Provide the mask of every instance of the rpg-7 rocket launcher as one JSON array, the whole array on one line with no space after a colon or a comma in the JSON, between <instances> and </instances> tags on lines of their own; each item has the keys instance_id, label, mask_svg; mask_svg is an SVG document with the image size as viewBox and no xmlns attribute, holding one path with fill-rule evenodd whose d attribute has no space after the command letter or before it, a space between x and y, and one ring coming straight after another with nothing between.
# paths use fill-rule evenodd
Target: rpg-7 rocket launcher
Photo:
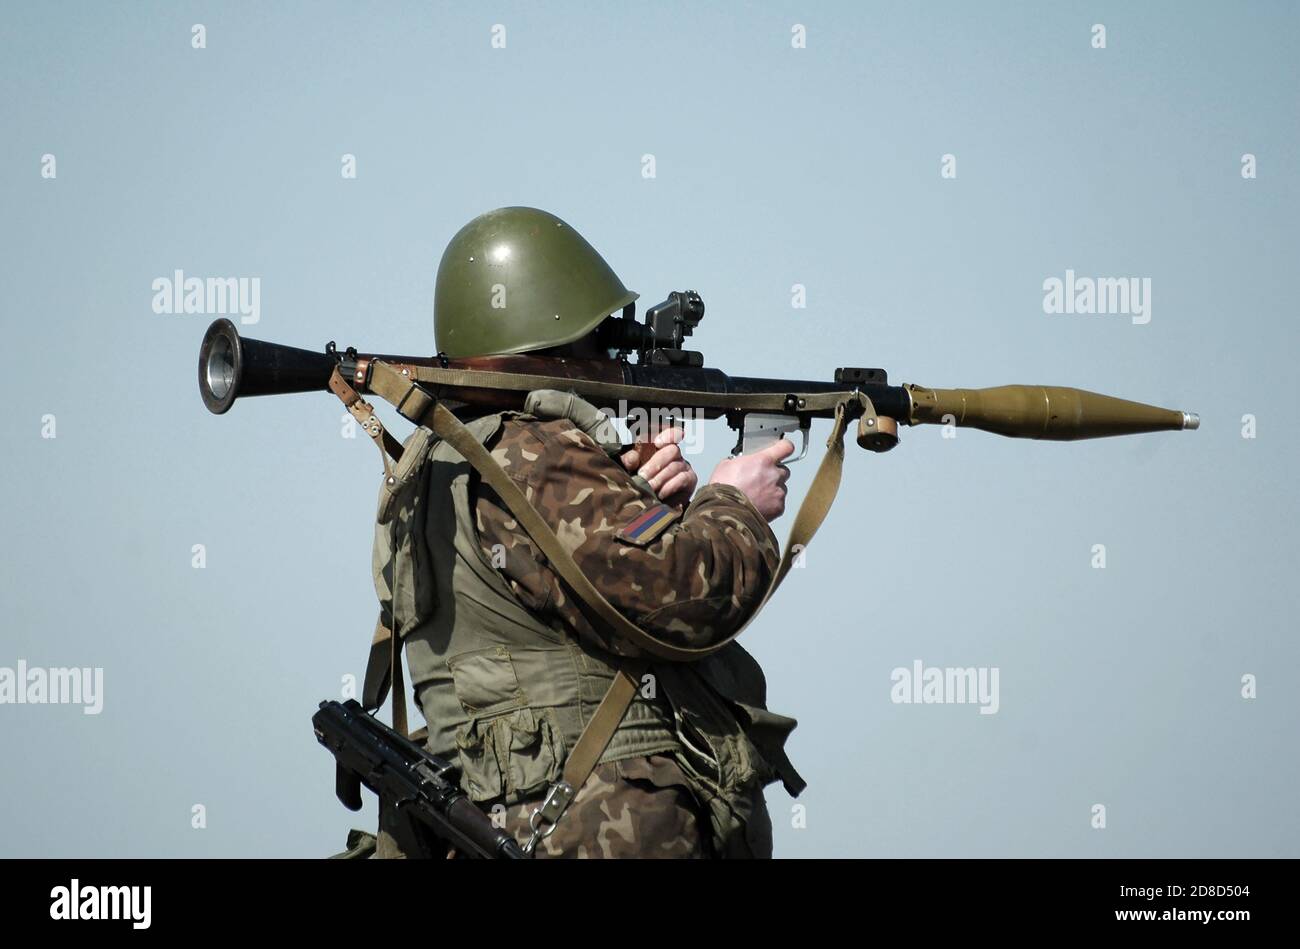
<instances>
[{"instance_id":1,"label":"rpg-7 rocket launcher","mask_svg":"<svg viewBox=\"0 0 1300 949\"><path fill-rule=\"evenodd\" d=\"M704 315L704 303L695 291L675 291L637 322L631 308L606 320L597 330L597 339L609 358L581 358L533 353L456 359L362 353L351 347L340 352L332 341L321 353L242 337L227 318L211 324L201 344L198 372L203 403L215 414L225 413L239 397L327 390L336 369L357 394L375 391L377 371L390 379L394 371L436 400L495 408L518 408L529 391L551 387L574 392L613 414L690 412L706 419L722 417L740 434L735 451L753 451L788 432L801 431L804 447L793 460L804 457L811 420L832 417L849 396L848 410L858 419L857 444L871 451L886 451L898 443L898 425L943 424L975 428L1006 436L1063 441L1199 427L1199 416L1058 385L1008 385L979 389L935 389L913 384L890 385L883 368L837 368L829 381L733 376L703 365L703 355L684 346Z\"/></svg>"}]
</instances>

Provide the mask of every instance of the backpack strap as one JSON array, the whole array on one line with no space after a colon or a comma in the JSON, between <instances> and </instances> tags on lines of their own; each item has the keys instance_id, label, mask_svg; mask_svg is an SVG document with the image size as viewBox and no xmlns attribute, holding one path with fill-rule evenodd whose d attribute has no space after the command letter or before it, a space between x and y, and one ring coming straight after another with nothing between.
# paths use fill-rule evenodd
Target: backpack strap
<instances>
[{"instance_id":1,"label":"backpack strap","mask_svg":"<svg viewBox=\"0 0 1300 949\"><path fill-rule=\"evenodd\" d=\"M529 818L530 838L521 846L525 853L531 856L540 842L553 833L561 818L594 769L639 691L643 663L626 659L617 671L609 688L567 757L560 779L550 784L545 797Z\"/></svg>"},{"instance_id":2,"label":"backpack strap","mask_svg":"<svg viewBox=\"0 0 1300 949\"><path fill-rule=\"evenodd\" d=\"M724 640L705 647L685 647L659 639L622 615L590 581L551 527L501 465L445 405L406 376L379 360L371 364L370 389L395 406L405 418L427 427L462 455L502 500L561 577L613 635L632 644L654 657L672 662L695 661L716 653L738 637L759 614L792 567L794 557L808 545L830 509L841 481L844 452L843 440L851 408L854 415L875 414L869 400L859 392L846 395L836 405L834 422L823 459L794 520L777 569L763 597L749 619Z\"/></svg>"},{"instance_id":3,"label":"backpack strap","mask_svg":"<svg viewBox=\"0 0 1300 949\"><path fill-rule=\"evenodd\" d=\"M659 659L675 662L695 661L714 654L736 639L761 611L790 570L795 556L805 548L827 515L841 481L844 452L843 440L849 418L875 419L874 407L860 391L845 395L835 404L835 417L826 452L794 521L777 569L760 602L747 621L724 640L706 647L686 648L660 639L623 616L591 582L545 519L486 448L437 398L399 371L378 360L371 365L370 388L411 422L426 426L462 455L499 497L578 598L598 617L608 632ZM530 819L531 836L524 849L531 855L540 841L550 834L595 767L639 690L643 660L625 660L567 759L561 778L550 786L546 798ZM386 432L368 404L361 400L336 370L337 382L352 392L357 401L350 404L331 378L331 387L352 410L358 402L366 416L362 424L384 452ZM400 657L390 632L390 679L400 688Z\"/></svg>"},{"instance_id":4,"label":"backpack strap","mask_svg":"<svg viewBox=\"0 0 1300 949\"><path fill-rule=\"evenodd\" d=\"M405 737L409 734L402 669L400 645L381 612L377 620L363 681L362 704L368 710L379 709L391 688L393 698L392 717L394 730ZM336 365L327 384L379 448L386 477L391 484L394 476L390 461L400 461L404 447L384 427L370 403L366 402L348 383Z\"/></svg>"}]
</instances>

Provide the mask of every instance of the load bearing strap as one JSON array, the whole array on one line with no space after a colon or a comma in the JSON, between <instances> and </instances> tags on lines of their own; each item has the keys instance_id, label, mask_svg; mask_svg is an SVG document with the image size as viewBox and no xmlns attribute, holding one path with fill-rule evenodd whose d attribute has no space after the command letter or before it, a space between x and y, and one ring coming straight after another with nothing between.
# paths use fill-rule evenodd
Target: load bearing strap
<instances>
[{"instance_id":1,"label":"load bearing strap","mask_svg":"<svg viewBox=\"0 0 1300 949\"><path fill-rule=\"evenodd\" d=\"M391 402L406 394L411 382L440 386L527 392L540 389L574 390L576 383L580 395L587 400L595 398L671 407L687 395L692 407L751 412L789 413L785 393L727 393L691 391L590 380L577 380L566 377L481 370L468 370L421 366L403 366L399 371L380 360L372 363L370 389ZM799 399L798 412L814 412L830 410L845 400L856 400L856 390L847 387L843 392L793 393ZM419 390L427 400L433 399L429 393ZM409 412L398 409L407 417L415 420Z\"/></svg>"},{"instance_id":2,"label":"load bearing strap","mask_svg":"<svg viewBox=\"0 0 1300 949\"><path fill-rule=\"evenodd\" d=\"M801 408L814 411L834 407L834 421L824 456L795 519L776 570L760 602L745 623L725 639L706 647L691 648L669 643L645 631L618 612L594 586L543 517L481 442L442 404L416 383L487 386L523 391L545 388L570 389L572 380L555 377L426 369L399 371L379 360L372 364L370 388L412 421L430 428L460 454L494 490L580 600L590 608L613 635L627 641L655 657L669 661L695 661L714 654L736 639L761 611L788 573L795 557L814 536L829 511L841 481L844 452L843 440L849 418L875 413L866 397L859 392L805 396ZM533 812L527 850L531 855L539 841L551 833L596 766L639 691L644 661L625 657L606 694L568 755L559 781L552 784L542 805ZM695 405L756 411L786 409L784 396L768 394L738 396L692 393ZM600 383L584 384L584 396L634 400L652 404L680 397L674 390ZM381 682L370 683L371 678L392 682L395 693L403 690L397 639L388 631L388 676L367 674L367 684L383 689ZM405 700L394 694L394 727L405 733ZM374 667L383 664L382 635L378 629L370 658ZM383 450L395 442L381 427L370 433ZM353 409L348 390L339 377L330 387ZM381 423L363 404L367 422Z\"/></svg>"},{"instance_id":3,"label":"load bearing strap","mask_svg":"<svg viewBox=\"0 0 1300 949\"><path fill-rule=\"evenodd\" d=\"M463 456L502 500L574 593L590 608L612 634L664 661L695 661L716 653L739 636L759 613L788 573L795 556L808 545L827 515L841 482L846 424L870 402L859 392L807 396L810 409L834 407L835 414L826 452L794 520L777 569L758 606L743 625L721 641L704 647L686 647L665 641L645 631L621 614L590 581L551 527L483 444L441 403L415 383L435 371L444 384L453 384L441 374L461 371L418 369L413 383L410 373L399 371L379 360L372 364L370 389L395 406L404 417L426 426ZM679 391L609 384L584 384L584 392L653 402L658 396L681 397ZM511 390L525 387L518 380L528 380L529 392L533 388L565 388L573 382L557 377L521 376L505 373L475 373L475 386L492 386L496 377L509 381ZM778 407L784 397L763 394L752 396L714 396L730 407L743 408L765 409ZM704 404L702 395L692 394L692 402Z\"/></svg>"}]
</instances>

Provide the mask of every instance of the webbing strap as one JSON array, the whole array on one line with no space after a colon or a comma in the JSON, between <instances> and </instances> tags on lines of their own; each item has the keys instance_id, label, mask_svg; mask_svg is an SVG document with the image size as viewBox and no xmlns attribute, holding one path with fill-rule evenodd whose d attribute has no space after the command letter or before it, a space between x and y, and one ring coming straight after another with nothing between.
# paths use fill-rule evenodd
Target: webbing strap
<instances>
[{"instance_id":1,"label":"webbing strap","mask_svg":"<svg viewBox=\"0 0 1300 949\"><path fill-rule=\"evenodd\" d=\"M386 627L382 611L377 620L363 681L362 700L365 708L379 708L391 687L393 699L392 713L393 729L405 737L409 734L402 671L400 644L390 628ZM335 394L379 448L386 476L393 477L389 459L399 462L403 452L402 445L384 427L372 407L346 381L336 365L328 382L329 389Z\"/></svg>"},{"instance_id":2,"label":"webbing strap","mask_svg":"<svg viewBox=\"0 0 1300 949\"><path fill-rule=\"evenodd\" d=\"M640 687L640 663L626 662L617 672L608 690L569 754L563 769L562 780L576 791L580 789L597 764L621 722L628 708L634 700Z\"/></svg>"},{"instance_id":3,"label":"webbing strap","mask_svg":"<svg viewBox=\"0 0 1300 949\"><path fill-rule=\"evenodd\" d=\"M849 417L848 404L865 397L858 393L840 397L835 404L835 418L825 454L794 521L777 569L760 603L746 622L722 641L703 647L685 647L664 641L648 633L622 615L589 580L559 537L488 450L445 406L411 382L411 378L378 361L372 364L370 389L397 407L408 419L427 426L465 458L499 497L577 596L601 619L608 631L660 659L672 661L696 661L717 652L739 636L769 600L792 566L794 557L807 546L827 514L840 485L844 452L843 438Z\"/></svg>"},{"instance_id":4,"label":"webbing strap","mask_svg":"<svg viewBox=\"0 0 1300 949\"><path fill-rule=\"evenodd\" d=\"M397 636L390 632L389 639L389 654L392 697L392 728L404 737L408 737L408 725L402 667L402 645Z\"/></svg>"},{"instance_id":5,"label":"webbing strap","mask_svg":"<svg viewBox=\"0 0 1300 949\"><path fill-rule=\"evenodd\" d=\"M403 453L402 445L383 427L382 423L374 413L373 407L360 396L346 381L336 365L328 381L329 388L341 400L348 411L360 424L362 428L374 441L379 448L386 474L391 474L389 457L399 462Z\"/></svg>"},{"instance_id":6,"label":"webbing strap","mask_svg":"<svg viewBox=\"0 0 1300 949\"><path fill-rule=\"evenodd\" d=\"M609 631L663 660L694 661L715 653L737 638L754 620L787 575L795 557L808 545L828 513L841 482L844 453L843 440L852 404L869 411L870 403L860 392L807 395L801 408L812 411L833 407L835 414L826 452L794 520L777 569L760 602L746 622L720 643L698 648L683 647L658 639L619 613L592 584L552 528L481 442L443 405L415 383L422 381L445 385L468 384L524 391L545 388L572 389L574 381L553 377L475 372L466 380L457 371L421 368L399 372L379 360L372 364L370 388L410 420L429 427L467 460L500 498L572 590L603 621ZM626 659L566 760L561 781L552 786L546 802L535 812L533 845L553 827L596 766L638 692L641 662ZM676 391L601 383L583 383L584 396L668 402L681 396ZM707 399L697 392L691 398L699 406L779 411L785 407L783 395L721 396ZM397 692L402 691L396 637L390 634L390 677L394 687L394 727L405 735L404 696L399 715ZM392 439L380 426L379 433L367 428L383 450ZM331 388L353 409L331 378Z\"/></svg>"},{"instance_id":7,"label":"webbing strap","mask_svg":"<svg viewBox=\"0 0 1300 949\"><path fill-rule=\"evenodd\" d=\"M686 397L691 407L752 412L789 413L785 396L793 394L800 400L798 411L814 412L832 409L846 399L854 400L856 391L849 385L843 392L798 393L725 393L693 391L686 393L680 390L574 378L483 370L468 370L421 366L403 366L401 373L386 365L389 386L400 386L403 395L412 381L438 386L528 392L539 389L574 391L587 400L594 398L670 407ZM382 373L371 372L370 389L393 402L380 388L385 382L376 378ZM412 418L407 412L399 409L405 417ZM376 361L372 366L385 365Z\"/></svg>"},{"instance_id":8,"label":"webbing strap","mask_svg":"<svg viewBox=\"0 0 1300 949\"><path fill-rule=\"evenodd\" d=\"M529 817L530 835L523 846L524 853L531 856L539 843L550 835L593 771L637 694L642 666L641 662L626 660L616 674L599 706L583 730L565 763L561 777L550 784L545 798Z\"/></svg>"},{"instance_id":9,"label":"webbing strap","mask_svg":"<svg viewBox=\"0 0 1300 949\"><path fill-rule=\"evenodd\" d=\"M367 710L376 710L382 705L391 687L393 700L392 713L393 728L404 736L412 737L407 730L408 721L402 671L400 640L384 623L382 612L376 623L363 680L362 705Z\"/></svg>"},{"instance_id":10,"label":"webbing strap","mask_svg":"<svg viewBox=\"0 0 1300 949\"><path fill-rule=\"evenodd\" d=\"M378 708L386 698L391 681L390 640L394 635L384 622L382 610L376 621L364 676L361 701L364 708L369 711Z\"/></svg>"}]
</instances>

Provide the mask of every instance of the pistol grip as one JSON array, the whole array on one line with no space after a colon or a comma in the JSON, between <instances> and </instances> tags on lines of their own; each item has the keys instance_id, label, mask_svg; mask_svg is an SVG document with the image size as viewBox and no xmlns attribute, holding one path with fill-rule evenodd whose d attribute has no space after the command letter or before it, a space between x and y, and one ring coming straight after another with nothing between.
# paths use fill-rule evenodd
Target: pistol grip
<instances>
[{"instance_id":1,"label":"pistol grip","mask_svg":"<svg viewBox=\"0 0 1300 949\"><path fill-rule=\"evenodd\" d=\"M361 784L359 775L341 765L336 765L336 795L342 804L350 810L357 811L362 808Z\"/></svg>"},{"instance_id":2,"label":"pistol grip","mask_svg":"<svg viewBox=\"0 0 1300 949\"><path fill-rule=\"evenodd\" d=\"M750 454L762 450L787 434L798 430L803 438L799 451L792 456L785 459L781 464L791 464L804 458L807 452L809 437L810 421L791 416L755 413L745 417L742 423L740 437L732 453L732 457L741 454Z\"/></svg>"}]
</instances>

